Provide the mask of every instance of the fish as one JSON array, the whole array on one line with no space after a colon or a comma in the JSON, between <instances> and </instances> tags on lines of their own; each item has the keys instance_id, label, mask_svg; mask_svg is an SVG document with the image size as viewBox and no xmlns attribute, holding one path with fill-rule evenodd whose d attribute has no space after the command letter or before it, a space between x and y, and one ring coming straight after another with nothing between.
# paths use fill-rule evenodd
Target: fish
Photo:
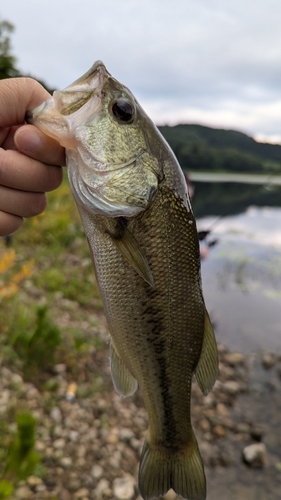
<instances>
[{"instance_id":1,"label":"fish","mask_svg":"<svg viewBox=\"0 0 281 500\"><path fill-rule=\"evenodd\" d=\"M202 294L199 245L196 224L183 174L174 154L161 134L128 88L113 78L101 61L97 61L83 76L64 89L59 91L35 109L27 112L26 120L57 141L66 149L68 178L81 218L89 246L110 332L110 368L115 389L123 397L133 395L139 386L148 413L149 425L140 460L138 485L141 496L146 500L165 494L170 488L187 500L202 500L206 499L206 482L203 463L191 422L191 387L194 374L202 392L206 395L214 385L218 371L218 357L215 336Z\"/></svg>"}]
</instances>

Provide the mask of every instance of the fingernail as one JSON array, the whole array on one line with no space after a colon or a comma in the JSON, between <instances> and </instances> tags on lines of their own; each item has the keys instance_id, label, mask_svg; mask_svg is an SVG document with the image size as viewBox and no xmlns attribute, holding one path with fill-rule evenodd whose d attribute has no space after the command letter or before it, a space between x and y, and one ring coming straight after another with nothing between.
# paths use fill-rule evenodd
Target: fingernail
<instances>
[{"instance_id":1,"label":"fingernail","mask_svg":"<svg viewBox=\"0 0 281 500\"><path fill-rule=\"evenodd\" d=\"M36 133L36 131L24 130L21 131L19 128L15 136L15 141L17 148L21 150L22 151L29 152L33 152L37 150L40 145L41 140L39 134Z\"/></svg>"}]
</instances>

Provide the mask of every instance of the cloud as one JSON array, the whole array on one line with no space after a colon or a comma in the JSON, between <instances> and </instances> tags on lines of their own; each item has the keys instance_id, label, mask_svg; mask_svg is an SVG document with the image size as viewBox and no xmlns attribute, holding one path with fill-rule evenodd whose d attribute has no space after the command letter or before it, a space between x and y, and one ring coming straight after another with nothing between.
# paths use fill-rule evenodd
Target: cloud
<instances>
[{"instance_id":1,"label":"cloud","mask_svg":"<svg viewBox=\"0 0 281 500\"><path fill-rule=\"evenodd\" d=\"M246 130L251 134L281 137L280 103L281 57L281 33L280 26L281 4L279 0L256 0L255 4L250 0L172 0L102 0L57 0L53 2L46 0L10 0L1 6L2 16L15 24L16 31L13 37L14 51L21 69L47 81L50 86L63 88L85 72L96 59L102 59L111 73L134 92L142 105L152 113L153 119L159 122L199 121L206 124Z\"/></svg>"}]
</instances>

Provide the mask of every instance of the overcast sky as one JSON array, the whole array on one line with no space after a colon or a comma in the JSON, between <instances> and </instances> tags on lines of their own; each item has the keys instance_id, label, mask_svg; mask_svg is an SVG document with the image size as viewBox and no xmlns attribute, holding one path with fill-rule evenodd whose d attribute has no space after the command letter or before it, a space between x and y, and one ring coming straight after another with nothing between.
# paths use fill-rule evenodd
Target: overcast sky
<instances>
[{"instance_id":1,"label":"overcast sky","mask_svg":"<svg viewBox=\"0 0 281 500\"><path fill-rule=\"evenodd\" d=\"M1 1L0 16L14 24L16 30L12 36L13 53L17 58L17 65L22 71L44 80L53 88L63 88L86 72L96 59L101 59L111 74L131 90L151 117L157 124L198 123L216 127L237 129L261 139L281 142L281 0L275 0L5 0Z\"/></svg>"}]
</instances>

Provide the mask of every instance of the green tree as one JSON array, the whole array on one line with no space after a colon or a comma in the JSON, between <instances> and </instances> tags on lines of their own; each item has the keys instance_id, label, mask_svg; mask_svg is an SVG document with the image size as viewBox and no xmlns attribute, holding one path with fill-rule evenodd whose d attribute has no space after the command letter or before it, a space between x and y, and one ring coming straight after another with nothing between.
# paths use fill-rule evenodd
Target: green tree
<instances>
[{"instance_id":1,"label":"green tree","mask_svg":"<svg viewBox=\"0 0 281 500\"><path fill-rule=\"evenodd\" d=\"M16 62L16 58L11 54L11 46L10 35L14 30L14 26L9 22L3 19L0 23L0 79L2 79L20 76L20 72L18 70L15 66Z\"/></svg>"}]
</instances>

